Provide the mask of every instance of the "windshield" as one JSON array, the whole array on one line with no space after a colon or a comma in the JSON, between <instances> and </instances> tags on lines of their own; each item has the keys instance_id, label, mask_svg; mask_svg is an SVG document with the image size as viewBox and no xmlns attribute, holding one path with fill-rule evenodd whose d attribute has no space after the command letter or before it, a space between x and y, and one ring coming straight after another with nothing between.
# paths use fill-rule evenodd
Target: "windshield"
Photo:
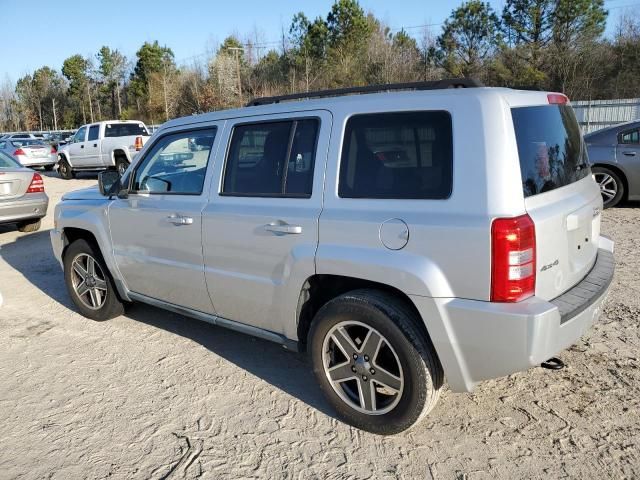
<instances>
[{"instance_id":1,"label":"windshield","mask_svg":"<svg viewBox=\"0 0 640 480\"><path fill-rule=\"evenodd\" d=\"M11 168L20 168L21 166L20 164L8 155L2 152L0 152L0 169Z\"/></svg>"},{"instance_id":2,"label":"windshield","mask_svg":"<svg viewBox=\"0 0 640 480\"><path fill-rule=\"evenodd\" d=\"M542 193L566 186L587 176L590 172L586 150L579 127L571 106L567 105L549 105L541 106L512 108L512 113L518 149L524 197Z\"/></svg>"}]
</instances>

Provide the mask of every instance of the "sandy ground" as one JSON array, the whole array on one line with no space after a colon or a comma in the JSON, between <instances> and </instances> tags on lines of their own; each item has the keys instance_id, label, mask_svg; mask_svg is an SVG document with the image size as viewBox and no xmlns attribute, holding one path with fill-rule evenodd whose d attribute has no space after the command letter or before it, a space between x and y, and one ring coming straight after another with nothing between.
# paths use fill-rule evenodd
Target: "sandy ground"
<instances>
[{"instance_id":1,"label":"sandy ground","mask_svg":"<svg viewBox=\"0 0 640 480\"><path fill-rule=\"evenodd\" d=\"M304 356L286 352L278 346L146 306L136 305L124 316L104 324L85 320L72 309L63 284L62 272L53 258L49 241L52 207L41 232L23 235L11 227L0 227L0 288L6 300L0 310L0 478L298 478L433 478L437 479L526 478L640 478L640 203L604 212L604 232L617 241L617 275L601 321L574 347L560 356L569 367L556 373L537 368L481 385L473 395L445 392L429 418L408 433L386 438L364 433L337 421L318 390ZM95 176L67 182L51 176L44 179L54 206L64 191L95 184Z\"/></svg>"}]
</instances>

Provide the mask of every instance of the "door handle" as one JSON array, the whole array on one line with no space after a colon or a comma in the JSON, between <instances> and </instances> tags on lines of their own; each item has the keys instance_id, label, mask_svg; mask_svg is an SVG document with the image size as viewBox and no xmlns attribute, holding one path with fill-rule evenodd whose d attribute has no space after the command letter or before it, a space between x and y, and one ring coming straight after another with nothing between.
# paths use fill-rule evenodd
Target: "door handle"
<instances>
[{"instance_id":1,"label":"door handle","mask_svg":"<svg viewBox=\"0 0 640 480\"><path fill-rule=\"evenodd\" d=\"M192 217L177 215L171 215L165 218L167 222L177 226L186 225L192 225L193 223L193 219Z\"/></svg>"},{"instance_id":2,"label":"door handle","mask_svg":"<svg viewBox=\"0 0 640 480\"><path fill-rule=\"evenodd\" d=\"M92 147L97 147L97 143L96 143L92 145L94 146Z\"/></svg>"},{"instance_id":3,"label":"door handle","mask_svg":"<svg viewBox=\"0 0 640 480\"><path fill-rule=\"evenodd\" d=\"M302 227L298 225L291 225L284 222L279 221L265 225L263 230L273 233L277 235L300 234L302 233Z\"/></svg>"},{"instance_id":4,"label":"door handle","mask_svg":"<svg viewBox=\"0 0 640 480\"><path fill-rule=\"evenodd\" d=\"M84 149L84 145L80 145L80 148Z\"/></svg>"},{"instance_id":5,"label":"door handle","mask_svg":"<svg viewBox=\"0 0 640 480\"><path fill-rule=\"evenodd\" d=\"M622 155L629 156L636 156L636 152L632 151L626 151L622 153L624 154Z\"/></svg>"}]
</instances>

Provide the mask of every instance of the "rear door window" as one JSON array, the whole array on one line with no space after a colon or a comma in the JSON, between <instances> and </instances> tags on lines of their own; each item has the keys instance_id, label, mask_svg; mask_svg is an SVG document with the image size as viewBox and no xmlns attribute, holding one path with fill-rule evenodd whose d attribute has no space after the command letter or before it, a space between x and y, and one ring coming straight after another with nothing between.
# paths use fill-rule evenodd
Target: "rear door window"
<instances>
[{"instance_id":1,"label":"rear door window","mask_svg":"<svg viewBox=\"0 0 640 480\"><path fill-rule=\"evenodd\" d=\"M452 188L452 125L449 113L442 111L410 112L355 115L347 121L341 158L339 190L339 196L343 198L429 199L444 199L450 196Z\"/></svg>"},{"instance_id":2,"label":"rear door window","mask_svg":"<svg viewBox=\"0 0 640 480\"><path fill-rule=\"evenodd\" d=\"M90 141L97 140L99 136L99 125L93 125L89 127L88 137L88 141Z\"/></svg>"},{"instance_id":3,"label":"rear door window","mask_svg":"<svg viewBox=\"0 0 640 480\"><path fill-rule=\"evenodd\" d=\"M570 105L547 105L512 108L511 112L515 130L524 196L527 197L546 192L572 184L587 176L590 172L586 150L580 129Z\"/></svg>"},{"instance_id":4,"label":"rear door window","mask_svg":"<svg viewBox=\"0 0 640 480\"><path fill-rule=\"evenodd\" d=\"M283 196L302 197L306 198L311 196L315 158L315 154L319 123L318 119L299 119L301 120L254 123L235 126L233 131L226 163L222 193L226 195L276 197Z\"/></svg>"}]
</instances>

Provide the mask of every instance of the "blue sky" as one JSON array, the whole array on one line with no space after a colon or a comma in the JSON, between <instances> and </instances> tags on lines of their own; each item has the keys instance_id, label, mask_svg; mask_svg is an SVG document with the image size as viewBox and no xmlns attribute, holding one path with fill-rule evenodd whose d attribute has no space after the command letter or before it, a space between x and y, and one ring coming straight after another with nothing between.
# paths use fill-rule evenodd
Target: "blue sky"
<instances>
[{"instance_id":1,"label":"blue sky","mask_svg":"<svg viewBox=\"0 0 640 480\"><path fill-rule=\"evenodd\" d=\"M118 49L130 58L144 41L156 40L172 48L179 63L187 62L195 56L211 50L229 34L258 35L258 40L265 43L265 47L277 46L283 28L287 31L293 14L303 10L308 17L325 16L334 1L248 0L225 1L205 0L112 0L92 1L46 0L0 0L0 82L8 75L11 81L44 65L48 65L59 70L64 59L76 53L93 57L103 44ZM359 0L365 11L371 11L393 28L410 27L425 24L440 24L462 0ZM640 7L640 0L604 0L610 11L608 31L611 31L619 14L631 5ZM496 10L501 11L505 0L489 0ZM418 34L421 30L408 28L409 33ZM431 27L435 34L439 33L439 25Z\"/></svg>"}]
</instances>

